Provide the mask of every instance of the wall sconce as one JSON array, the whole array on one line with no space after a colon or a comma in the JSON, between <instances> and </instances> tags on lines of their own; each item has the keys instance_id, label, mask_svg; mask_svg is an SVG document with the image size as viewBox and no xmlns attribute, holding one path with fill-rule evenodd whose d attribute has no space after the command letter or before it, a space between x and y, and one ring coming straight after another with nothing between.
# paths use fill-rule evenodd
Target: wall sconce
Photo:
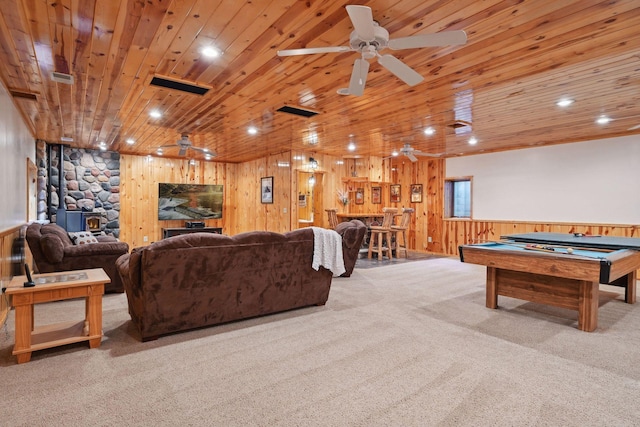
<instances>
[{"instance_id":1,"label":"wall sconce","mask_svg":"<svg viewBox=\"0 0 640 427\"><path fill-rule=\"evenodd\" d=\"M314 186L316 182L315 175L311 175L308 180L308 183L310 186Z\"/></svg>"},{"instance_id":2,"label":"wall sconce","mask_svg":"<svg viewBox=\"0 0 640 427\"><path fill-rule=\"evenodd\" d=\"M317 169L318 167L318 163L314 158L310 157L309 160L309 165L311 169Z\"/></svg>"}]
</instances>

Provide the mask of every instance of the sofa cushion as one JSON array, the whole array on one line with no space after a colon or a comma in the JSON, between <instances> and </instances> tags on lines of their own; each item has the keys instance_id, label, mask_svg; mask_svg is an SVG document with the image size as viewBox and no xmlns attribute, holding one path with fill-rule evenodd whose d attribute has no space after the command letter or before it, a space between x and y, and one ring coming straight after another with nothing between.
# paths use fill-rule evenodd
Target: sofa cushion
<instances>
[{"instance_id":1,"label":"sofa cushion","mask_svg":"<svg viewBox=\"0 0 640 427\"><path fill-rule=\"evenodd\" d=\"M69 232L68 234L74 245L80 245L87 244L98 243L97 239L91 232L85 231L79 232Z\"/></svg>"}]
</instances>

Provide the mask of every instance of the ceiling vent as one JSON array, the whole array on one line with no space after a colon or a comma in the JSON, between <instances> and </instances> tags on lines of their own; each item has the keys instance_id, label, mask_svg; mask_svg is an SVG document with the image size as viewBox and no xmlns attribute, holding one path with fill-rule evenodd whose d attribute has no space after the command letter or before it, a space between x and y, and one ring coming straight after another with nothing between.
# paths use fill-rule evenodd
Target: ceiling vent
<instances>
[{"instance_id":1,"label":"ceiling vent","mask_svg":"<svg viewBox=\"0 0 640 427\"><path fill-rule=\"evenodd\" d=\"M180 91L192 94L205 95L211 88L194 84L187 82L170 79L165 77L160 77L156 76L152 78L150 85L166 88Z\"/></svg>"},{"instance_id":2,"label":"ceiling vent","mask_svg":"<svg viewBox=\"0 0 640 427\"><path fill-rule=\"evenodd\" d=\"M37 101L37 97L38 93L33 93L33 92L18 90L12 89L8 92L10 92L11 96L15 98L19 98L28 100Z\"/></svg>"},{"instance_id":3,"label":"ceiling vent","mask_svg":"<svg viewBox=\"0 0 640 427\"><path fill-rule=\"evenodd\" d=\"M52 80L58 83L66 84L71 85L74 83L74 79L72 75L58 72L52 72L51 76Z\"/></svg>"},{"instance_id":4,"label":"ceiling vent","mask_svg":"<svg viewBox=\"0 0 640 427\"><path fill-rule=\"evenodd\" d=\"M295 115L307 118L314 116L319 113L318 112L301 108L288 106L287 107L286 105L276 110L277 111Z\"/></svg>"}]
</instances>

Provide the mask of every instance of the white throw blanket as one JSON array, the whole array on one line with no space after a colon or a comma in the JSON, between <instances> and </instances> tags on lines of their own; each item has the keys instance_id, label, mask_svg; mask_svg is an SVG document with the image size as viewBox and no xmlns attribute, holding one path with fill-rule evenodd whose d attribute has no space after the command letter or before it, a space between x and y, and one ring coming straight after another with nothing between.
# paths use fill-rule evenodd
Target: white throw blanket
<instances>
[{"instance_id":1,"label":"white throw blanket","mask_svg":"<svg viewBox=\"0 0 640 427\"><path fill-rule=\"evenodd\" d=\"M312 268L319 271L320 265L331 271L335 276L339 276L345 272L342 248L342 237L336 231L317 227L311 227L314 233L314 251L312 264Z\"/></svg>"}]
</instances>

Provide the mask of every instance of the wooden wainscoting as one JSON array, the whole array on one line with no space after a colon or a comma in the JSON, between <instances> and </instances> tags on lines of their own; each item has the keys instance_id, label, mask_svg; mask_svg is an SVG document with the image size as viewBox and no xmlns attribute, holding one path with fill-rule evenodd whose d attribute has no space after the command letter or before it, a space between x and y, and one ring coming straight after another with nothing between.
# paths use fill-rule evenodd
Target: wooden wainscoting
<instances>
[{"instance_id":1,"label":"wooden wainscoting","mask_svg":"<svg viewBox=\"0 0 640 427\"><path fill-rule=\"evenodd\" d=\"M443 220L443 252L448 255L459 255L458 249L459 245L492 241L498 241L502 235L517 234L535 232L573 233L626 237L640 237L640 225L571 224L567 223L532 222L490 221L464 220Z\"/></svg>"}]
</instances>

